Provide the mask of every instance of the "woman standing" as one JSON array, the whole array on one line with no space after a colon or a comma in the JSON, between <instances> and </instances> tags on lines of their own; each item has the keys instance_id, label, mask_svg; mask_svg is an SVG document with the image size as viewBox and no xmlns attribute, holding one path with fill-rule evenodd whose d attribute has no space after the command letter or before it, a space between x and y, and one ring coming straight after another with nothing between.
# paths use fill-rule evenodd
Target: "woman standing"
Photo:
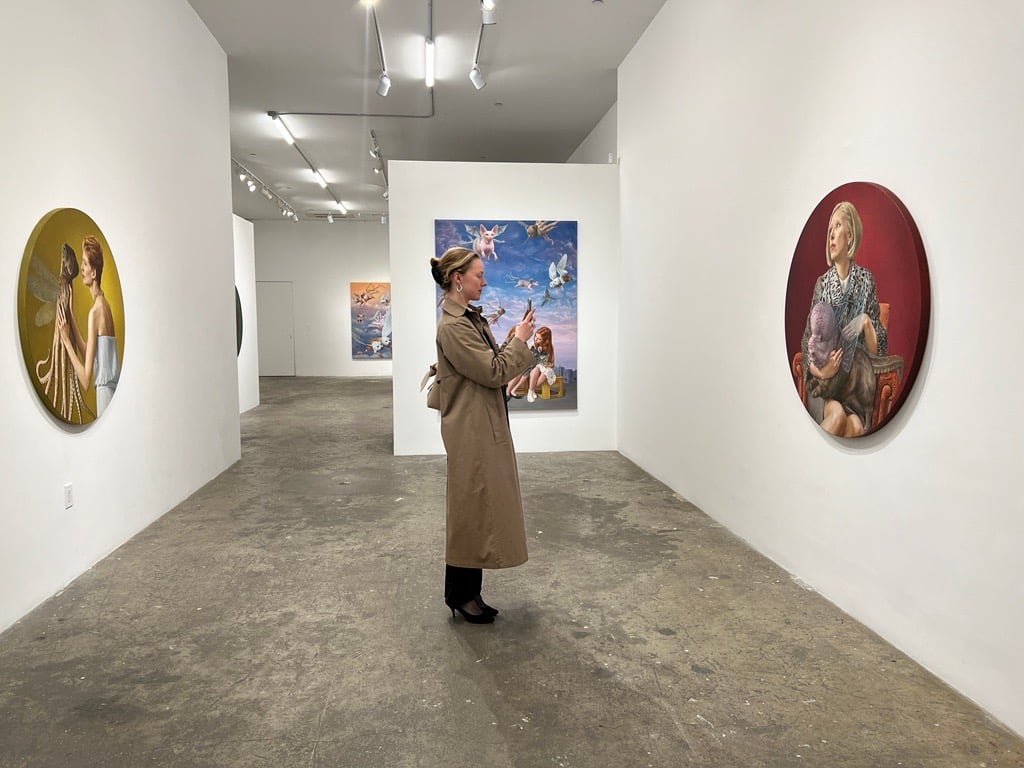
<instances>
[{"instance_id":1,"label":"woman standing","mask_svg":"<svg viewBox=\"0 0 1024 768\"><path fill-rule=\"evenodd\" d=\"M432 277L445 293L436 337L437 373L434 386L440 390L441 433L447 455L445 602L455 615L457 611L470 623L492 623L498 611L485 603L481 597L482 569L515 567L527 561L526 536L515 453L510 430L504 386L520 372L532 365L535 359L526 342L534 332L533 309L528 310L510 338L499 348L480 309L469 302L479 300L486 283L481 257L466 248L456 247L431 260Z\"/></svg>"},{"instance_id":2,"label":"woman standing","mask_svg":"<svg viewBox=\"0 0 1024 768\"><path fill-rule=\"evenodd\" d=\"M881 322L875 281L871 271L855 263L854 258L863 238L862 222L854 205L844 200L836 205L831 215L826 240L826 259L829 269L817 279L802 341L803 358L806 363L807 376L827 380L837 375L841 369L847 375L854 361L855 353L858 346L875 356L887 354L887 333ZM864 422L850 405L837 400L808 397L808 409L826 432L843 437L857 437L871 425ZM817 367L808 351L813 307L823 301L833 309L841 334L840 345L830 352L822 368Z\"/></svg>"}]
</instances>

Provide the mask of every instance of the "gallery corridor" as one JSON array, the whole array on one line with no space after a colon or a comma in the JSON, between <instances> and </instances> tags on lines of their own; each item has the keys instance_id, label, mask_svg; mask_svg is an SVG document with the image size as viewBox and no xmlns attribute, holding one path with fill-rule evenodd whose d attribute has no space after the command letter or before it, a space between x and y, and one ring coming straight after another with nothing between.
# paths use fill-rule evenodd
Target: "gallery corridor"
<instances>
[{"instance_id":1,"label":"gallery corridor","mask_svg":"<svg viewBox=\"0 0 1024 768\"><path fill-rule=\"evenodd\" d=\"M0 636L0 766L45 768L142 766L234 768L627 768L796 766L962 768L1024 765L1024 743L969 702L616 453L529 454L519 458L532 559L521 568L484 574L484 596L502 612L490 627L453 620L443 603L444 457L392 457L390 379L263 379L260 407L242 416L242 459Z\"/></svg>"}]
</instances>

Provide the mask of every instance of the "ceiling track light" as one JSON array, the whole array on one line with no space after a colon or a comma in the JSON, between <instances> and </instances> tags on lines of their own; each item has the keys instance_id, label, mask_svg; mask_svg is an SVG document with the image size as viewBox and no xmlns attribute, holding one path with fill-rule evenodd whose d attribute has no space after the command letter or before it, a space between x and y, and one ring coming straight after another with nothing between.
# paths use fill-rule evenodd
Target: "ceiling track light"
<instances>
[{"instance_id":1,"label":"ceiling track light","mask_svg":"<svg viewBox=\"0 0 1024 768\"><path fill-rule=\"evenodd\" d=\"M250 193L258 189L261 195L269 201L274 202L284 216L291 215L292 211L291 206L271 189L269 185L265 183L261 180L247 168L243 166L235 159L231 158L233 166L232 172L237 174L240 180L248 186Z\"/></svg>"},{"instance_id":2,"label":"ceiling track light","mask_svg":"<svg viewBox=\"0 0 1024 768\"><path fill-rule=\"evenodd\" d=\"M334 222L334 219L333 214L329 213L327 215L327 222L331 224L335 223Z\"/></svg>"},{"instance_id":3,"label":"ceiling track light","mask_svg":"<svg viewBox=\"0 0 1024 768\"><path fill-rule=\"evenodd\" d=\"M330 190L328 183L321 172L310 160L305 154L297 143L292 139L289 143L298 153L306 164L313 179L321 189L327 190L333 199L338 200ZM287 134L290 138L291 135L284 124L281 114L273 111L268 111L268 115L282 130L282 135ZM294 216L294 211L290 209L286 210L282 207L282 213L287 216L289 215ZM374 138L374 146L376 146L376 142ZM294 220L298 221L298 217Z\"/></svg>"},{"instance_id":4,"label":"ceiling track light","mask_svg":"<svg viewBox=\"0 0 1024 768\"><path fill-rule=\"evenodd\" d=\"M377 43L381 69L376 92L379 96L383 97L387 96L391 86L391 81L388 72L384 55L380 30L375 4L371 3L369 6L373 20Z\"/></svg>"},{"instance_id":5,"label":"ceiling track light","mask_svg":"<svg viewBox=\"0 0 1024 768\"><path fill-rule=\"evenodd\" d=\"M424 81L426 87L433 88L435 83L435 45L432 38L425 38L425 76Z\"/></svg>"},{"instance_id":6,"label":"ceiling track light","mask_svg":"<svg viewBox=\"0 0 1024 768\"><path fill-rule=\"evenodd\" d=\"M295 139L285 124L282 118L278 113L272 111L267 113L269 118L271 119L284 140L290 145L294 145Z\"/></svg>"},{"instance_id":7,"label":"ceiling track light","mask_svg":"<svg viewBox=\"0 0 1024 768\"><path fill-rule=\"evenodd\" d=\"M474 64L469 74L469 78L475 88L478 90L482 89L486 85L486 81L478 65Z\"/></svg>"},{"instance_id":8,"label":"ceiling track light","mask_svg":"<svg viewBox=\"0 0 1024 768\"><path fill-rule=\"evenodd\" d=\"M485 25L492 25L496 23L496 7L495 0L481 0L481 11L482 23Z\"/></svg>"},{"instance_id":9,"label":"ceiling track light","mask_svg":"<svg viewBox=\"0 0 1024 768\"><path fill-rule=\"evenodd\" d=\"M479 32L478 39L472 67L469 74L469 79L477 90L481 89L487 84L479 65L479 59L485 25L481 24Z\"/></svg>"}]
</instances>

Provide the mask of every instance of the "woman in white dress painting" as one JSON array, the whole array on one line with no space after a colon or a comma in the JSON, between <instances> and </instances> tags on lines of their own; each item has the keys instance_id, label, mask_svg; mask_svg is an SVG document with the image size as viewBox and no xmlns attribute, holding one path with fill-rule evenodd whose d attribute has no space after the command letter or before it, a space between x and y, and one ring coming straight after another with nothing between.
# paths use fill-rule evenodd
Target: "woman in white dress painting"
<instances>
[{"instance_id":1,"label":"woman in white dress painting","mask_svg":"<svg viewBox=\"0 0 1024 768\"><path fill-rule=\"evenodd\" d=\"M57 322L62 341L69 354L82 390L87 390L94 382L96 390L96 417L100 417L112 398L118 382L119 370L117 344L111 308L100 286L103 268L103 250L98 240L90 235L83 240L80 278L92 295L93 303L88 313L87 332L83 339L73 316L69 317L61 305L58 309Z\"/></svg>"}]
</instances>

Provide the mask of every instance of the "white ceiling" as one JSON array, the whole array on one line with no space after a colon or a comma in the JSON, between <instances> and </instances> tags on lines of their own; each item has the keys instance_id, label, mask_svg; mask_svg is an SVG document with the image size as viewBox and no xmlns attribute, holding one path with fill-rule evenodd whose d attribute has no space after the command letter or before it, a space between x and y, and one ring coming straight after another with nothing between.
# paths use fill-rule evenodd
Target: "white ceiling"
<instances>
[{"instance_id":1,"label":"white ceiling","mask_svg":"<svg viewBox=\"0 0 1024 768\"><path fill-rule=\"evenodd\" d=\"M481 26L480 0L376 0L376 10L391 87L386 98L376 95L380 64L371 11L363 0L188 0L227 53L230 96L231 155L304 218L325 218L337 197L351 210L349 218L376 218L387 211L382 175L373 173L370 130L375 132L384 160L532 162L565 162L616 100L616 69L666 0L497 0L497 24L485 26L479 60L487 85L477 91L468 79ZM277 202L253 193L233 175L233 211L249 220L282 218ZM267 112L281 112L302 153L324 176L330 188L321 190L299 152L282 141ZM424 84L424 40L432 24L436 48L436 83L432 93Z\"/></svg>"}]
</instances>

